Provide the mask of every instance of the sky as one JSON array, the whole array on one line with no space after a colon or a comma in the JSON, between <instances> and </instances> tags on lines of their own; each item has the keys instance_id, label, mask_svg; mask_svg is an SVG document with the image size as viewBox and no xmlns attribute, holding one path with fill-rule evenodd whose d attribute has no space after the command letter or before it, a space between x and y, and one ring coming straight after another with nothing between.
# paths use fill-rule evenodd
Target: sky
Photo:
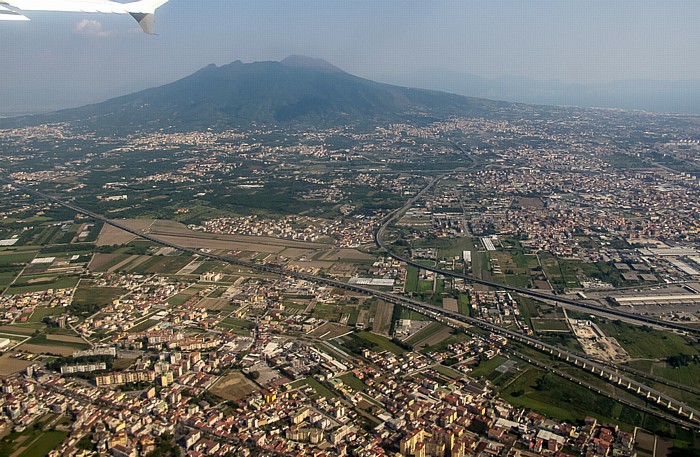
<instances>
[{"instance_id":1,"label":"sky","mask_svg":"<svg viewBox=\"0 0 700 457\"><path fill-rule=\"evenodd\" d=\"M94 14L27 12L30 22L0 22L1 62L0 113L36 112L80 105L179 79L211 63L221 65L235 61L280 60L293 53L324 59L353 74L389 82L393 76L429 71L469 73L487 78L512 77L582 83L597 83L620 80L700 80L700 0L253 0L170 0L156 15L158 36L146 36L129 16Z\"/></svg>"}]
</instances>

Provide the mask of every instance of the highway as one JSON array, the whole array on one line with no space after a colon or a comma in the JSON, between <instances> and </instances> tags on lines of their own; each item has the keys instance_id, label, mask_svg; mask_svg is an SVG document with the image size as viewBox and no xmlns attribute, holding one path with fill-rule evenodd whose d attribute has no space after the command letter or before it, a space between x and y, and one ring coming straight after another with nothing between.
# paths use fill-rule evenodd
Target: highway
<instances>
[{"instance_id":1,"label":"highway","mask_svg":"<svg viewBox=\"0 0 700 457\"><path fill-rule=\"evenodd\" d=\"M411 199L401 208L390 215L376 232L375 237L376 244L387 252L392 258L410 265L448 277L462 279L469 282L507 291L542 300L553 301L565 306L572 307L576 310L612 319L620 319L640 325L649 325L657 327L686 332L690 334L700 335L700 327L693 327L620 310L612 308L604 308L568 298L555 295L507 285L477 278L473 276L428 266L414 261L396 253L391 248L384 240L384 234L388 226L397 220L441 178L435 178L423 190Z\"/></svg>"},{"instance_id":2,"label":"highway","mask_svg":"<svg viewBox=\"0 0 700 457\"><path fill-rule=\"evenodd\" d=\"M534 338L509 330L488 322L473 318L435 306L405 297L375 290L367 287L352 285L332 279L290 271L275 265L264 265L209 253L196 249L188 248L164 241L150 235L131 228L96 213L14 182L1 178L0 180L12 185L18 189L37 196L157 244L202 257L277 275L291 277L375 297L390 303L406 307L454 327L461 325L478 327L549 354L561 360L589 371L607 381L654 402L679 417L677 424L686 427L692 422L694 429L700 431L700 413L687 405L657 390L619 373L615 370L581 356L542 342ZM433 180L405 206L409 206L423 195L438 179ZM390 217L377 234L377 241L381 241L381 233L386 226L402 212L400 210ZM502 287L502 285L481 281L494 287ZM406 262L423 268L427 267L413 262ZM507 290L517 291L516 287ZM443 274L441 270L434 269L439 273Z\"/></svg>"}]
</instances>

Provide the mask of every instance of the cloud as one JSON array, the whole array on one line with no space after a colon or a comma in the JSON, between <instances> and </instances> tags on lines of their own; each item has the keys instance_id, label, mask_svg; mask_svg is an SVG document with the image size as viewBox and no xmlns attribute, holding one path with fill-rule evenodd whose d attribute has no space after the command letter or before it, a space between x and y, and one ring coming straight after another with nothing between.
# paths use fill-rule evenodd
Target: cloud
<instances>
[{"instance_id":1,"label":"cloud","mask_svg":"<svg viewBox=\"0 0 700 457\"><path fill-rule=\"evenodd\" d=\"M106 31L103 26L101 22L93 20L87 20L85 19L80 21L75 25L74 32L80 35L98 37L108 37L113 35L114 31Z\"/></svg>"}]
</instances>

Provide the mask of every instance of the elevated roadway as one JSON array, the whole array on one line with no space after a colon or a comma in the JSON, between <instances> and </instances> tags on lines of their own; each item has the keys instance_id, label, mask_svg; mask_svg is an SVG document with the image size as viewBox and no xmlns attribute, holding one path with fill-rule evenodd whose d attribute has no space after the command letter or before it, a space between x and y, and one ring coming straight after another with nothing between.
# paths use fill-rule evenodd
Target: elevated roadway
<instances>
[{"instance_id":1,"label":"elevated roadway","mask_svg":"<svg viewBox=\"0 0 700 457\"><path fill-rule=\"evenodd\" d=\"M439 321L455 327L462 325L477 327L533 348L588 371L605 380L629 391L653 403L678 417L677 425L688 428L688 424L695 424L690 427L700 432L700 412L687 405L659 391L621 374L617 370L610 368L581 356L542 342L536 339L501 327L489 322L467 316L409 298L375 290L367 287L347 284L333 279L290 271L276 265L264 265L206 252L202 250L189 248L159 239L151 235L106 218L99 214L25 186L0 177L0 180L28 193L42 198L157 244L202 257L277 275L291 277L350 291L372 296L393 304L403 306ZM422 196L437 180L433 181L410 201L409 205ZM501 287L499 284L482 281L480 283ZM381 230L377 234L377 242L381 240ZM406 262L422 268L426 267L412 262ZM443 274L441 270L433 269L438 273ZM390 217L382 229L391 221ZM517 288L506 289L517 292ZM542 294L549 299L548 295Z\"/></svg>"}]
</instances>

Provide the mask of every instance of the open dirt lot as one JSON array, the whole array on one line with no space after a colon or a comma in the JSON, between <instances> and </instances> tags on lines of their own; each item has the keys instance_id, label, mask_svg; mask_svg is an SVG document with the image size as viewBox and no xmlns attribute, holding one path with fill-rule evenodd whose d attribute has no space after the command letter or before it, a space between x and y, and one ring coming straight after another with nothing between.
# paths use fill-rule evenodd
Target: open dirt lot
<instances>
[{"instance_id":1,"label":"open dirt lot","mask_svg":"<svg viewBox=\"0 0 700 457\"><path fill-rule=\"evenodd\" d=\"M240 372L235 372L218 381L210 390L210 392L226 400L237 401L242 399L257 389L255 385L250 381Z\"/></svg>"},{"instance_id":2,"label":"open dirt lot","mask_svg":"<svg viewBox=\"0 0 700 457\"><path fill-rule=\"evenodd\" d=\"M19 372L23 370L27 367L31 365L36 362L16 359L11 357L10 354L5 354L0 357L0 376L9 376Z\"/></svg>"},{"instance_id":3,"label":"open dirt lot","mask_svg":"<svg viewBox=\"0 0 700 457\"><path fill-rule=\"evenodd\" d=\"M369 261L374 260L374 256L362 252L355 249L335 249L322 256L320 260L335 261L340 261L344 260L351 261L355 260L358 261Z\"/></svg>"},{"instance_id":4,"label":"open dirt lot","mask_svg":"<svg viewBox=\"0 0 700 457\"><path fill-rule=\"evenodd\" d=\"M443 308L446 310L455 312L459 312L458 304L458 300L453 298L443 298Z\"/></svg>"},{"instance_id":5,"label":"open dirt lot","mask_svg":"<svg viewBox=\"0 0 700 457\"><path fill-rule=\"evenodd\" d=\"M62 356L69 356L73 354L77 349L63 346L55 345L44 345L24 344L20 346L17 349L35 354L54 354Z\"/></svg>"},{"instance_id":6,"label":"open dirt lot","mask_svg":"<svg viewBox=\"0 0 700 457\"><path fill-rule=\"evenodd\" d=\"M50 341L54 341L72 343L84 344L86 342L80 338L76 336L62 335L54 335L48 334L50 335L46 335L46 339Z\"/></svg>"}]
</instances>

